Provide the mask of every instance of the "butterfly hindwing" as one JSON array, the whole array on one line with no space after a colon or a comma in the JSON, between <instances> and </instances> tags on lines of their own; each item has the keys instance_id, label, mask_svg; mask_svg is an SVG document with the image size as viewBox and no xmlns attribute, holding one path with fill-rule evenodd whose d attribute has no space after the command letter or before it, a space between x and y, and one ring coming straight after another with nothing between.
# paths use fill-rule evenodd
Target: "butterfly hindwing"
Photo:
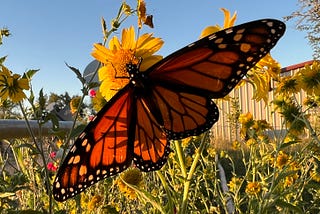
<instances>
[{"instance_id":1,"label":"butterfly hindwing","mask_svg":"<svg viewBox=\"0 0 320 214\"><path fill-rule=\"evenodd\" d=\"M134 151L134 162L137 167L144 171L153 171L161 168L165 164L167 157L170 152L169 142L163 128L162 127L151 112L153 111L150 106L147 105L147 101L146 101L141 97L136 100L137 114L137 119L135 128L136 136L135 134Z\"/></svg>"},{"instance_id":2,"label":"butterfly hindwing","mask_svg":"<svg viewBox=\"0 0 320 214\"><path fill-rule=\"evenodd\" d=\"M198 94L193 91L195 90L185 90L180 88L179 86L175 87L164 87L157 84L153 89L153 95L155 99L158 104L163 121L163 125L166 131L167 137L174 140L185 138L190 136L194 136L198 135L211 128L214 123L218 120L219 116L219 112L217 107L213 101L209 97Z\"/></svg>"}]
</instances>

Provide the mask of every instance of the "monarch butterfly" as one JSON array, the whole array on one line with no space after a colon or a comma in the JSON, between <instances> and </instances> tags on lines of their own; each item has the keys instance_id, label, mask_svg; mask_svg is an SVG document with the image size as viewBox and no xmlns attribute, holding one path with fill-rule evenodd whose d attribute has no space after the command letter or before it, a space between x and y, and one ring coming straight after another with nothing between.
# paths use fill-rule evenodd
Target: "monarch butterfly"
<instances>
[{"instance_id":1,"label":"monarch butterfly","mask_svg":"<svg viewBox=\"0 0 320 214\"><path fill-rule=\"evenodd\" d=\"M199 40L179 50L160 61L144 72L139 72L139 66L134 64L126 65L131 81L113 97L97 114L75 141L59 170L53 185L53 196L58 201L63 201L83 191L88 187L102 179L116 174L123 171L133 163L141 170L146 172L160 169L166 162L170 149L169 145L170 140L181 139L193 135L198 135L211 128L218 119L219 115L218 109L212 99L224 97L233 89L246 73L252 67L273 48L285 31L285 25L281 21L270 19L264 19L240 25L217 32Z\"/></svg>"}]
</instances>

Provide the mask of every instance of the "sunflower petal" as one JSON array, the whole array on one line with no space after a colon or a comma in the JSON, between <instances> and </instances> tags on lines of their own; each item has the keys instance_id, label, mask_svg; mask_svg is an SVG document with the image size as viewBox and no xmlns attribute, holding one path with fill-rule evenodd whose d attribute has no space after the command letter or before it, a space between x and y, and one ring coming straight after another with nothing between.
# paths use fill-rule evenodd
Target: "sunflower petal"
<instances>
[{"instance_id":1,"label":"sunflower petal","mask_svg":"<svg viewBox=\"0 0 320 214\"><path fill-rule=\"evenodd\" d=\"M141 72L145 71L153 65L161 60L163 57L159 55L154 55L150 56L146 58L145 57L141 63L140 67L140 71L143 71Z\"/></svg>"},{"instance_id":2,"label":"sunflower petal","mask_svg":"<svg viewBox=\"0 0 320 214\"><path fill-rule=\"evenodd\" d=\"M122 49L133 50L136 48L135 43L136 45L135 36L135 32L133 27L131 25L131 27L127 29L123 29L122 34Z\"/></svg>"}]
</instances>

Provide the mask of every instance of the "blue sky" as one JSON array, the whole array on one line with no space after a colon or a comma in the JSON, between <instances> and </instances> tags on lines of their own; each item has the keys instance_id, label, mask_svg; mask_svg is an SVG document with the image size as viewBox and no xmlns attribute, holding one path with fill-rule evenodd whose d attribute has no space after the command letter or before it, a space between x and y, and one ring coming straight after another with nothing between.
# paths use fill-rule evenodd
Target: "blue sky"
<instances>
[{"instance_id":1,"label":"blue sky","mask_svg":"<svg viewBox=\"0 0 320 214\"><path fill-rule=\"evenodd\" d=\"M19 0L1 1L0 27L7 27L13 35L4 39L4 45L0 46L0 56L8 55L5 65L16 73L22 73L29 69L41 69L34 78L32 83L36 93L42 88L47 95L51 92L60 94L66 91L72 95L81 94L81 85L73 73L65 66L65 62L74 67L79 68L82 72L93 59L90 54L94 43L101 42L102 37L100 20L103 16L109 25L111 18L116 16L121 0L93 0L89 1L63 0L48 1L44 0L30 0L24 3ZM165 42L164 46L159 53L165 56L198 39L201 30L208 25L223 24L223 13L218 9L223 7L228 9L232 12L237 11L238 17L236 23L237 24L264 18L282 19L298 8L297 1L289 0L270 0L266 1L248 0L241 1L237 0L164 0L158 1L146 0L148 12L154 16L155 29L144 28L144 32L154 32L155 37L161 37ZM305 37L306 33L295 30L294 22L288 22L286 34L272 51L272 55L283 67L312 59L312 51ZM136 19L131 19L127 24L136 24ZM128 4L135 5L135 0L127 0Z\"/></svg>"}]
</instances>

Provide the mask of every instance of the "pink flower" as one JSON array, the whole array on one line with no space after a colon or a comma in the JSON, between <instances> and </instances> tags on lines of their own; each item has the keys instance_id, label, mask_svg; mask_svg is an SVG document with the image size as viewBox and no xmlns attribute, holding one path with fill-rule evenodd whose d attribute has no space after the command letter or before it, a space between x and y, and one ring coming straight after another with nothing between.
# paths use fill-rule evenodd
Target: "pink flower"
<instances>
[{"instance_id":1,"label":"pink flower","mask_svg":"<svg viewBox=\"0 0 320 214\"><path fill-rule=\"evenodd\" d=\"M89 121L92 121L93 120L95 116L93 115L89 115L88 118Z\"/></svg>"},{"instance_id":2,"label":"pink flower","mask_svg":"<svg viewBox=\"0 0 320 214\"><path fill-rule=\"evenodd\" d=\"M56 171L57 169L57 168L54 164L53 162L49 162L47 165L48 170L52 171Z\"/></svg>"},{"instance_id":3,"label":"pink flower","mask_svg":"<svg viewBox=\"0 0 320 214\"><path fill-rule=\"evenodd\" d=\"M50 158L54 159L56 156L56 152L52 152L49 154Z\"/></svg>"},{"instance_id":4,"label":"pink flower","mask_svg":"<svg viewBox=\"0 0 320 214\"><path fill-rule=\"evenodd\" d=\"M89 95L92 99L93 98L96 96L96 91L94 89L90 89L89 91Z\"/></svg>"}]
</instances>

